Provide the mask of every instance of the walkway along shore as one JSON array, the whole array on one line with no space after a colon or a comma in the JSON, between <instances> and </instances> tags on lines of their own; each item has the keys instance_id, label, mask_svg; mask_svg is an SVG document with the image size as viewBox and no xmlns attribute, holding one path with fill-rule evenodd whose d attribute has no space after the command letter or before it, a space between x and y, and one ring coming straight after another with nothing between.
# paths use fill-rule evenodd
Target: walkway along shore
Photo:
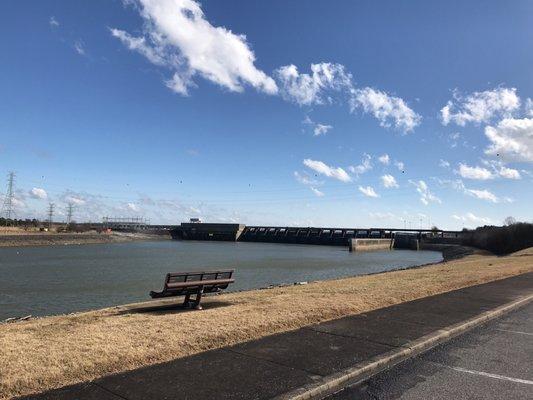
<instances>
[{"instance_id":1,"label":"walkway along shore","mask_svg":"<svg viewBox=\"0 0 533 400\"><path fill-rule=\"evenodd\" d=\"M313 324L357 314L461 288L492 281L533 271L533 248L504 257L473 255L461 259L413 269L285 287L225 294L205 298L203 311L181 311L174 306L181 299L147 302L63 316L56 316L0 325L0 398L4 399L43 391L189 356L210 350L258 339L270 335L289 331Z\"/></svg>"}]
</instances>

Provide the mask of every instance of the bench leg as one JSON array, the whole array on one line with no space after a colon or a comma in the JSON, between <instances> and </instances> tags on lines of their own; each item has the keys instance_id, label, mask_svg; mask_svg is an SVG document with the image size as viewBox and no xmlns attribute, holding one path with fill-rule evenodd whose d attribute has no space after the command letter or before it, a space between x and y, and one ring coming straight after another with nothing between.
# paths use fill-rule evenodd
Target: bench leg
<instances>
[{"instance_id":1,"label":"bench leg","mask_svg":"<svg viewBox=\"0 0 533 400\"><path fill-rule=\"evenodd\" d=\"M203 292L203 287L202 288L201 286L196 294L196 298L193 303L194 307L193 308L197 310L202 310L202 306L200 304Z\"/></svg>"},{"instance_id":2,"label":"bench leg","mask_svg":"<svg viewBox=\"0 0 533 400\"><path fill-rule=\"evenodd\" d=\"M189 307L190 299L191 294L190 296L190 294L186 294L183 304L184 309Z\"/></svg>"}]
</instances>

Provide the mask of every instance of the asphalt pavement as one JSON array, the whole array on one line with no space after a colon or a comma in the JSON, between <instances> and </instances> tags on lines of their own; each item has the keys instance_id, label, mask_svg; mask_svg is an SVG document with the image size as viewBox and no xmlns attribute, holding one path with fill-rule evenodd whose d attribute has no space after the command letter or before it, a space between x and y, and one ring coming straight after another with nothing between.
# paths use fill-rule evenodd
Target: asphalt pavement
<instances>
[{"instance_id":1,"label":"asphalt pavement","mask_svg":"<svg viewBox=\"0 0 533 400\"><path fill-rule=\"evenodd\" d=\"M328 397L327 400L390 400L395 399L410 400L489 399L494 400L533 399L533 303L530 304L501 318L492 321L431 350L426 353L411 359L360 384Z\"/></svg>"}]
</instances>

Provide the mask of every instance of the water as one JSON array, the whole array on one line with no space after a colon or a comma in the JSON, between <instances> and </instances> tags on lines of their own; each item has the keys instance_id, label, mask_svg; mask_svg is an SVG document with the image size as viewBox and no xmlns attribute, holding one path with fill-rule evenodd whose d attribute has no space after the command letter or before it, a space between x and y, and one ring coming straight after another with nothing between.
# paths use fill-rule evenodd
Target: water
<instances>
[{"instance_id":1,"label":"water","mask_svg":"<svg viewBox=\"0 0 533 400\"><path fill-rule=\"evenodd\" d=\"M233 291L263 287L268 285L328 279L372 273L440 261L442 257L440 253L427 251L387 251L359 253L351 253L344 247L254 243L172 241L152 241L94 245L0 248L0 320L15 316L60 314L146 300L150 290L161 290L166 272L222 268L235 268L236 283L230 286Z\"/></svg>"}]
</instances>

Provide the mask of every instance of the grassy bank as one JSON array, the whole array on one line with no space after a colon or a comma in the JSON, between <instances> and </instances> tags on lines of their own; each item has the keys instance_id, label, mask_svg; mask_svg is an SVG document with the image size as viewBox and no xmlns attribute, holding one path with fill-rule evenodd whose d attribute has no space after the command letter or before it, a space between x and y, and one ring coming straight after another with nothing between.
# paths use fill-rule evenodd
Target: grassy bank
<instances>
[{"instance_id":1,"label":"grassy bank","mask_svg":"<svg viewBox=\"0 0 533 400\"><path fill-rule=\"evenodd\" d=\"M358 313L459 288L533 271L533 248L519 254L502 257L482 255L471 255L462 259L414 269L313 283L306 285L233 293L206 298L203 312L182 312L168 307L171 301L150 302L64 316L50 317L11 324L0 325L0 398L9 398L16 395L27 394L95 378L103 375L157 363L241 342L327 320Z\"/></svg>"}]
</instances>

